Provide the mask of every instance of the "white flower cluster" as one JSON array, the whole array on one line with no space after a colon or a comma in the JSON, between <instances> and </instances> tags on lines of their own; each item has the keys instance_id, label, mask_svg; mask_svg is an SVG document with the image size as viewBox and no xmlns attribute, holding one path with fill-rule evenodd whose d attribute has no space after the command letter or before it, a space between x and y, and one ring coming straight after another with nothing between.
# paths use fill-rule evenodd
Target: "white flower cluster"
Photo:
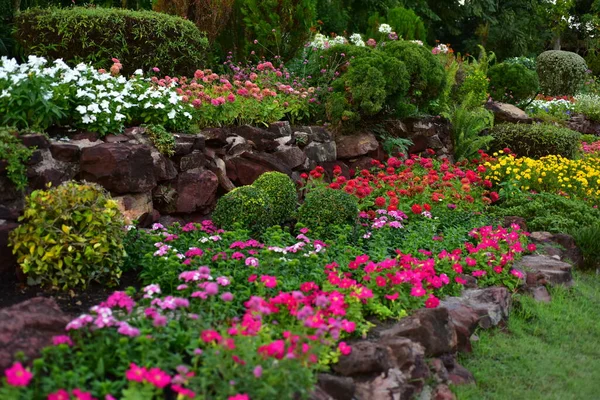
<instances>
[{"instance_id":1,"label":"white flower cluster","mask_svg":"<svg viewBox=\"0 0 600 400\"><path fill-rule=\"evenodd\" d=\"M545 100L533 100L528 106L526 110L531 113L536 113L542 111L548 113L554 114L559 113L569 113L573 112L575 108L575 104L573 102L563 99L554 99L549 101Z\"/></svg>"},{"instance_id":2,"label":"white flower cluster","mask_svg":"<svg viewBox=\"0 0 600 400\"><path fill-rule=\"evenodd\" d=\"M363 40L361 35L357 33L355 33L350 36L350 42L355 45L360 47L364 47L365 46L365 42Z\"/></svg>"},{"instance_id":3,"label":"white flower cluster","mask_svg":"<svg viewBox=\"0 0 600 400\"><path fill-rule=\"evenodd\" d=\"M343 36L337 36L333 38L330 38L320 33L317 33L314 38L313 41L308 44L308 47L321 50L327 49L332 46L343 44L347 43L347 39Z\"/></svg>"},{"instance_id":4,"label":"white flower cluster","mask_svg":"<svg viewBox=\"0 0 600 400\"><path fill-rule=\"evenodd\" d=\"M420 45L418 46L422 46L424 45L422 41L420 40L410 40L411 43L414 43Z\"/></svg>"},{"instance_id":5,"label":"white flower cluster","mask_svg":"<svg viewBox=\"0 0 600 400\"><path fill-rule=\"evenodd\" d=\"M154 85L140 73L129 79L122 76L115 77L107 73L100 73L89 65L80 64L72 68L61 60L57 60L49 64L45 58L30 56L27 63L19 64L14 59L0 58L0 108L3 108L1 102L8 101L12 93L22 90L21 86L34 78L38 89L44 98L62 105L70 105L65 111L67 122L77 127L84 128L102 133L119 133L127 121L143 122L173 120L177 118L191 120L190 105L184 103L173 87Z\"/></svg>"},{"instance_id":6,"label":"white flower cluster","mask_svg":"<svg viewBox=\"0 0 600 400\"><path fill-rule=\"evenodd\" d=\"M388 24L381 24L378 29L379 32L381 33L388 34L392 32L392 27Z\"/></svg>"}]
</instances>

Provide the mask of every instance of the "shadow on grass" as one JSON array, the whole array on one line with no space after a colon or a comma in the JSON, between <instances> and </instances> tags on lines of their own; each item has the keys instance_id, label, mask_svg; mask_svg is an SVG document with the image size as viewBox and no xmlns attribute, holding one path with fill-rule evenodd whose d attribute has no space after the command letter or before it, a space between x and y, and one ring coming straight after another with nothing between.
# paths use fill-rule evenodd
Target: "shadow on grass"
<instances>
[{"instance_id":1,"label":"shadow on grass","mask_svg":"<svg viewBox=\"0 0 600 400\"><path fill-rule=\"evenodd\" d=\"M543 400L558 399L595 400L600 399L600 276L579 274L575 280L575 284L572 289L556 288L551 290L552 300L550 304L535 303L530 297L517 296L506 331L478 331L480 340L473 345L474 353L461 356L461 364L474 373L477 384L453 388L459 400L479 399L502 400Z\"/></svg>"}]
</instances>

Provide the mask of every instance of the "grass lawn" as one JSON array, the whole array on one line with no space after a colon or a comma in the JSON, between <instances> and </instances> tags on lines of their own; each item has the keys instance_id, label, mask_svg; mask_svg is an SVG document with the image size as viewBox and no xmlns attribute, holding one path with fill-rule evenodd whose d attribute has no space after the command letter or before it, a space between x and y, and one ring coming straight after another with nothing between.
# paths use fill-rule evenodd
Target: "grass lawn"
<instances>
[{"instance_id":1,"label":"grass lawn","mask_svg":"<svg viewBox=\"0 0 600 400\"><path fill-rule=\"evenodd\" d=\"M478 384L454 388L458 400L475 399L513 400L558 399L600 400L600 276L579 274L576 278L574 287L570 289L556 288L551 290L552 300L551 304L537 304L529 297L520 296L516 301L506 330L484 331L478 332L480 340L474 343L472 354L463 355L460 362L473 373Z\"/></svg>"}]
</instances>

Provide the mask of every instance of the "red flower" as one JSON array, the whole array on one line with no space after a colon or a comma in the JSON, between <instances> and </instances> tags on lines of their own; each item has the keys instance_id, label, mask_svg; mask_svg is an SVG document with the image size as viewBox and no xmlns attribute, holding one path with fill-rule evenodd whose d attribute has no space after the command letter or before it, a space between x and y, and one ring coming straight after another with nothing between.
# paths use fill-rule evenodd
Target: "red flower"
<instances>
[{"instance_id":1,"label":"red flower","mask_svg":"<svg viewBox=\"0 0 600 400\"><path fill-rule=\"evenodd\" d=\"M426 202L423 206L426 211L431 211L431 206L427 203Z\"/></svg>"},{"instance_id":2,"label":"red flower","mask_svg":"<svg viewBox=\"0 0 600 400\"><path fill-rule=\"evenodd\" d=\"M418 204L414 204L413 206L412 204L411 211L415 214L421 214L423 210L422 211L422 207Z\"/></svg>"},{"instance_id":3,"label":"red flower","mask_svg":"<svg viewBox=\"0 0 600 400\"><path fill-rule=\"evenodd\" d=\"M491 192L490 195L490 199L493 201L491 202L495 202L499 200L499 194L496 192Z\"/></svg>"},{"instance_id":4,"label":"red flower","mask_svg":"<svg viewBox=\"0 0 600 400\"><path fill-rule=\"evenodd\" d=\"M386 205L386 199L383 197L377 197L375 200L375 205L379 207L382 207Z\"/></svg>"}]
</instances>

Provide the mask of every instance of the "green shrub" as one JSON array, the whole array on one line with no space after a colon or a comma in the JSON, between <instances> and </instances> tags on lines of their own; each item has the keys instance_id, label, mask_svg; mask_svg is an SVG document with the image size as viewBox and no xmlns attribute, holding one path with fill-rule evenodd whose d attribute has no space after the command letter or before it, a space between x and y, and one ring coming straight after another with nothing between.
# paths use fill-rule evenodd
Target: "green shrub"
<instances>
[{"instance_id":1,"label":"green shrub","mask_svg":"<svg viewBox=\"0 0 600 400\"><path fill-rule=\"evenodd\" d=\"M453 107L447 116L451 123L452 129L452 139L455 159L458 161L464 159L470 160L477 157L479 149L487 150L493 138L491 135L480 135L483 131L493 126L494 118L493 114L482 106L475 108L470 107L472 102L471 97L474 93L469 93L464 99L462 104Z\"/></svg>"},{"instance_id":2,"label":"green shrub","mask_svg":"<svg viewBox=\"0 0 600 400\"><path fill-rule=\"evenodd\" d=\"M494 207L490 208L490 215L500 218L507 216L518 216L524 218L527 222L528 231L547 231L553 233L572 233L581 227L600 225L600 210L592 207L584 201L572 199L551 193L541 193L537 194L521 193L510 198Z\"/></svg>"},{"instance_id":3,"label":"green shrub","mask_svg":"<svg viewBox=\"0 0 600 400\"><path fill-rule=\"evenodd\" d=\"M90 281L112 284L116 283L121 275L120 264L124 255L123 238L125 234L123 227L123 219L116 202L98 185L67 182L55 188L35 191L28 196L24 214L20 219L21 225L10 234L10 244L23 271L27 276L29 284L42 284L65 289L77 287L86 287Z\"/></svg>"},{"instance_id":4,"label":"green shrub","mask_svg":"<svg viewBox=\"0 0 600 400\"><path fill-rule=\"evenodd\" d=\"M162 73L172 75L178 74L185 75L190 74L203 65L208 41L192 22L170 15L148 11L135 11L106 8L88 8L74 7L62 9L56 8L43 9L35 8L24 11L16 17L16 26L15 37L25 53L52 58L61 58L70 63L88 62L99 68L109 68L112 64L111 58L118 58L122 64L126 75L139 68L146 70L156 67L160 68Z\"/></svg>"},{"instance_id":5,"label":"green shrub","mask_svg":"<svg viewBox=\"0 0 600 400\"><path fill-rule=\"evenodd\" d=\"M279 55L285 60L289 60L301 50L310 36L310 28L314 26L316 14L316 0L236 0L235 5L234 15L230 22L231 29L225 31L220 39L223 49L235 51L238 58L246 57L253 51L260 55L268 56Z\"/></svg>"},{"instance_id":6,"label":"green shrub","mask_svg":"<svg viewBox=\"0 0 600 400\"><path fill-rule=\"evenodd\" d=\"M265 172L251 185L262 191L264 195L268 198L272 206L272 220L274 224L283 224L291 219L295 211L298 199L295 185L288 175L278 172Z\"/></svg>"},{"instance_id":7,"label":"green shrub","mask_svg":"<svg viewBox=\"0 0 600 400\"><path fill-rule=\"evenodd\" d=\"M432 54L426 47L407 41L398 41L387 43L383 48L383 52L394 58L403 62L406 67L409 77L410 84L409 91L409 100L411 105L416 105L420 111L427 112L431 102L439 98L445 86L446 74L443 66L437 57Z\"/></svg>"},{"instance_id":8,"label":"green shrub","mask_svg":"<svg viewBox=\"0 0 600 400\"><path fill-rule=\"evenodd\" d=\"M258 188L251 186L242 186L234 189L219 199L212 215L213 221L223 229L230 230L234 229L238 223L239 228L250 230L255 233L261 233L265 229L272 225L272 204L266 194Z\"/></svg>"},{"instance_id":9,"label":"green shrub","mask_svg":"<svg viewBox=\"0 0 600 400\"><path fill-rule=\"evenodd\" d=\"M366 33L368 37L377 38L383 36L378 30L380 24L387 24L391 26L393 31L401 38L405 40L418 40L425 41L427 38L427 32L423 21L413 10L401 7L395 7L389 10L384 18L377 13L370 16L368 20L369 29Z\"/></svg>"},{"instance_id":10,"label":"green shrub","mask_svg":"<svg viewBox=\"0 0 600 400\"><path fill-rule=\"evenodd\" d=\"M489 94L489 81L485 72L473 66L463 64L459 69L458 75L463 79L459 81L452 96L455 102L460 102L471 93L471 103L467 106L475 108L481 106L487 101Z\"/></svg>"},{"instance_id":11,"label":"green shrub","mask_svg":"<svg viewBox=\"0 0 600 400\"><path fill-rule=\"evenodd\" d=\"M174 155L175 151L175 138L173 134L169 132L161 125L148 125L144 126L145 132L148 136L152 142L154 146L160 153L169 157Z\"/></svg>"},{"instance_id":12,"label":"green shrub","mask_svg":"<svg viewBox=\"0 0 600 400\"><path fill-rule=\"evenodd\" d=\"M304 202L298 210L298 222L314 231L327 235L327 231L332 227L338 225L355 225L358 214L358 205L356 197L339 190L335 190L327 187L319 187L309 191L306 195Z\"/></svg>"},{"instance_id":13,"label":"green shrub","mask_svg":"<svg viewBox=\"0 0 600 400\"><path fill-rule=\"evenodd\" d=\"M542 93L552 96L573 95L583 86L587 73L587 66L585 61L582 57L575 53L557 50L552 50L541 53L537 59L537 71L539 78L540 86Z\"/></svg>"},{"instance_id":14,"label":"green shrub","mask_svg":"<svg viewBox=\"0 0 600 400\"><path fill-rule=\"evenodd\" d=\"M504 63L512 65L513 64L521 65L531 71L536 71L536 63L535 59L523 56L519 56L521 57L516 57L508 58L503 61Z\"/></svg>"},{"instance_id":15,"label":"green shrub","mask_svg":"<svg viewBox=\"0 0 600 400\"><path fill-rule=\"evenodd\" d=\"M600 140L600 137L597 136L592 134L582 134L580 138L580 142L584 142L590 144Z\"/></svg>"},{"instance_id":16,"label":"green shrub","mask_svg":"<svg viewBox=\"0 0 600 400\"><path fill-rule=\"evenodd\" d=\"M500 63L491 67L488 72L488 76L490 80L490 92L493 99L499 101L514 104L520 104L531 99L537 94L539 85L537 73L520 64L516 63L511 64L507 63Z\"/></svg>"},{"instance_id":17,"label":"green shrub","mask_svg":"<svg viewBox=\"0 0 600 400\"><path fill-rule=\"evenodd\" d=\"M500 124L491 129L490 133L494 138L491 145L492 150L499 150L507 147L519 156L525 156L534 158L538 158L549 155L559 155L569 158L573 158L578 154L580 133L569 129L547 124Z\"/></svg>"},{"instance_id":18,"label":"green shrub","mask_svg":"<svg viewBox=\"0 0 600 400\"><path fill-rule=\"evenodd\" d=\"M589 51L585 58L586 63L588 67L592 72L596 76L600 75L600 52L597 50L593 50Z\"/></svg>"},{"instance_id":19,"label":"green shrub","mask_svg":"<svg viewBox=\"0 0 600 400\"><path fill-rule=\"evenodd\" d=\"M33 153L33 150L25 147L17 137L18 135L18 131L7 127L0 127L0 161L6 161L6 172L8 177L20 191L26 188L27 182L27 169L25 163L29 160Z\"/></svg>"},{"instance_id":20,"label":"green shrub","mask_svg":"<svg viewBox=\"0 0 600 400\"><path fill-rule=\"evenodd\" d=\"M589 225L578 228L571 232L572 235L583 256L583 263L582 267L585 269L596 269L600 264L600 222L595 225Z\"/></svg>"},{"instance_id":21,"label":"green shrub","mask_svg":"<svg viewBox=\"0 0 600 400\"><path fill-rule=\"evenodd\" d=\"M574 109L575 113L579 113L585 115L589 119L593 121L600 121L600 96L596 94L581 94L576 97L576 101L574 105Z\"/></svg>"}]
</instances>

